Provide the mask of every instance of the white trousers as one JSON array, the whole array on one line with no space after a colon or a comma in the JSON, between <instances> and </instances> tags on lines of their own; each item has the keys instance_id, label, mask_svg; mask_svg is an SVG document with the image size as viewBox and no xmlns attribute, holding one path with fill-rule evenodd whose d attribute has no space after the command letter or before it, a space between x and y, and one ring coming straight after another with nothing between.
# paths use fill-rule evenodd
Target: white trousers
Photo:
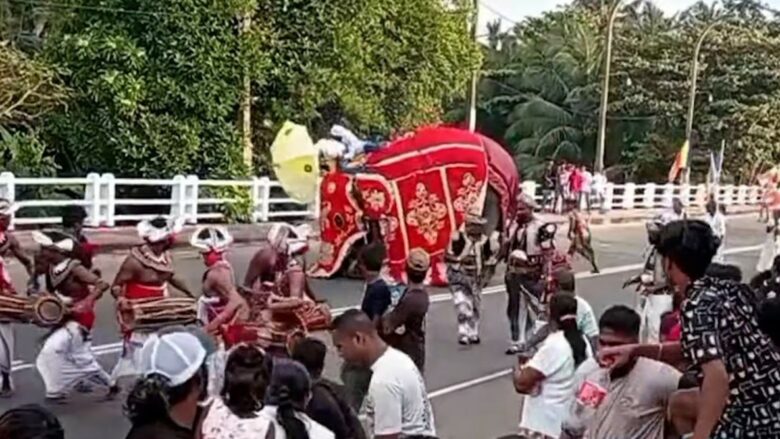
<instances>
[{"instance_id":1,"label":"white trousers","mask_svg":"<svg viewBox=\"0 0 780 439\"><path fill-rule=\"evenodd\" d=\"M122 352L116 364L111 373L111 381L114 386L120 378L127 377L136 377L140 374L141 366L141 360L140 356L141 350L145 342L153 333L148 332L133 331L128 337L123 340Z\"/></svg>"},{"instance_id":2,"label":"white trousers","mask_svg":"<svg viewBox=\"0 0 780 439\"><path fill-rule=\"evenodd\" d=\"M91 335L87 330L75 321L69 321L47 338L36 360L36 366L43 380L46 390L46 396L50 398L64 396L78 383L82 381L89 381L108 387L110 383L110 376L97 361L91 349Z\"/></svg>"}]
</instances>

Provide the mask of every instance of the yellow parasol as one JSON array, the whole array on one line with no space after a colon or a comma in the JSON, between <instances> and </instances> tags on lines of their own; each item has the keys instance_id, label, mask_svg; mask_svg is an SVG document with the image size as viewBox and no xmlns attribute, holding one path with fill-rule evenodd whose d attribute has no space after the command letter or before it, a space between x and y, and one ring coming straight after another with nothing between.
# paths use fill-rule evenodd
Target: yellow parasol
<instances>
[{"instance_id":1,"label":"yellow parasol","mask_svg":"<svg viewBox=\"0 0 780 439\"><path fill-rule=\"evenodd\" d=\"M306 127L286 121L276 137L271 147L272 164L279 182L289 197L301 203L307 204L315 201L318 189L319 167L318 151L315 147L312 140L307 131Z\"/></svg>"}]
</instances>

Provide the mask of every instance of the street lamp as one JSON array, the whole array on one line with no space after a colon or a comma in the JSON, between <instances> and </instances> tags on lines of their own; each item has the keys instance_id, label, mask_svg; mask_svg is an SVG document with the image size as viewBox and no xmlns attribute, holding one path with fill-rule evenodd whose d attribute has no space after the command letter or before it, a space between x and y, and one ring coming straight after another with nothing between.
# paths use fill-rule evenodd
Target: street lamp
<instances>
[{"instance_id":1,"label":"street lamp","mask_svg":"<svg viewBox=\"0 0 780 439\"><path fill-rule=\"evenodd\" d=\"M623 0L616 0L613 5L609 15L609 20L607 28L605 62L605 68L601 101L598 137L595 166L594 167L594 172L603 172L604 166L604 162L606 134L607 111L611 61L611 57L614 26L620 6Z\"/></svg>"},{"instance_id":2,"label":"street lamp","mask_svg":"<svg viewBox=\"0 0 780 439\"><path fill-rule=\"evenodd\" d=\"M703 31L699 37L695 46L691 68L691 83L689 92L688 113L686 123L686 139L689 147L684 179L684 184L689 184L690 180L690 166L693 128L695 105L695 99L697 88L699 64L699 57L704 41L708 35L716 26L722 22L737 5L733 5L713 20ZM711 103L712 101L712 94L709 97Z\"/></svg>"},{"instance_id":3,"label":"street lamp","mask_svg":"<svg viewBox=\"0 0 780 439\"><path fill-rule=\"evenodd\" d=\"M476 110L477 93L477 89L479 77L479 67L478 65L472 73L472 76L470 86L468 122L469 131L473 133L476 129L477 109ZM476 43L478 36L477 34L478 22L479 0L473 0L473 9L474 7L472 18L471 29L472 37Z\"/></svg>"}]
</instances>

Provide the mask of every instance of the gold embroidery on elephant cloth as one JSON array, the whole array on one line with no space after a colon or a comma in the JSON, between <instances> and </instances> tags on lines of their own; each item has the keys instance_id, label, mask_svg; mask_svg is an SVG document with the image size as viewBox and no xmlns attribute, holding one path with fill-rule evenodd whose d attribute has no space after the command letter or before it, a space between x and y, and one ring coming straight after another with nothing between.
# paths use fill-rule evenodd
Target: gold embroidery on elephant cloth
<instances>
[{"instance_id":1,"label":"gold embroidery on elephant cloth","mask_svg":"<svg viewBox=\"0 0 780 439\"><path fill-rule=\"evenodd\" d=\"M453 202L453 207L456 212L464 213L468 211L470 207L476 204L479 198L481 186L472 173L468 172L463 175L462 182L462 187L457 190L457 197Z\"/></svg>"},{"instance_id":2,"label":"gold embroidery on elephant cloth","mask_svg":"<svg viewBox=\"0 0 780 439\"><path fill-rule=\"evenodd\" d=\"M435 244L440 230L445 227L445 223L444 219L447 215L447 208L445 204L440 202L438 195L429 193L424 183L419 182L416 187L415 198L410 202L406 219L406 224L418 228L418 233L424 237L430 245Z\"/></svg>"},{"instance_id":3,"label":"gold embroidery on elephant cloth","mask_svg":"<svg viewBox=\"0 0 780 439\"><path fill-rule=\"evenodd\" d=\"M385 193L376 189L371 189L362 191L362 198L372 210L379 211L383 211L386 203L386 198Z\"/></svg>"}]
</instances>

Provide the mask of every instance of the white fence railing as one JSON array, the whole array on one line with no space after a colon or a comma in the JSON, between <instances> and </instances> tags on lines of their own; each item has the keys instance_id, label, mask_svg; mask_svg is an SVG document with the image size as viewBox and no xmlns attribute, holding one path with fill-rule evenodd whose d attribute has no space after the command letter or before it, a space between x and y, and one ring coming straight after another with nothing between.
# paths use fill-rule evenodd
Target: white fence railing
<instances>
[{"instance_id":1,"label":"white fence railing","mask_svg":"<svg viewBox=\"0 0 780 439\"><path fill-rule=\"evenodd\" d=\"M171 179L139 179L117 178L111 174L90 174L83 178L21 178L5 172L0 174L0 197L15 201L20 208L14 219L14 225L39 225L60 223L61 218L54 214L58 207L77 204L84 207L88 214L87 225L91 227L113 227L120 223L133 222L163 214L183 218L187 224L195 224L201 221L217 221L225 219L222 209L231 204L243 201L250 203L251 219L255 222L263 222L279 218L315 218L319 215L318 204L303 205L287 197L279 184L263 176L245 180L202 180L195 176L176 176ZM645 184L641 185L630 183L619 185L609 183L606 188L603 208L607 210L628 209L655 209L669 206L673 198L678 197L687 205L702 205L706 202L708 189L704 185L690 186ZM718 200L726 205L739 205L758 204L762 192L758 186L743 186L723 185L718 188ZM70 188L73 193L84 194L82 199L55 198L39 199L40 193L51 194ZM524 194L533 194L538 202L542 202L543 193L537 182L527 181L522 183ZM243 188L249 200L242 200L221 196L219 188ZM149 194L170 194L164 198L142 198ZM130 194L118 198L116 194ZM149 191L150 186L158 189Z\"/></svg>"}]
</instances>

